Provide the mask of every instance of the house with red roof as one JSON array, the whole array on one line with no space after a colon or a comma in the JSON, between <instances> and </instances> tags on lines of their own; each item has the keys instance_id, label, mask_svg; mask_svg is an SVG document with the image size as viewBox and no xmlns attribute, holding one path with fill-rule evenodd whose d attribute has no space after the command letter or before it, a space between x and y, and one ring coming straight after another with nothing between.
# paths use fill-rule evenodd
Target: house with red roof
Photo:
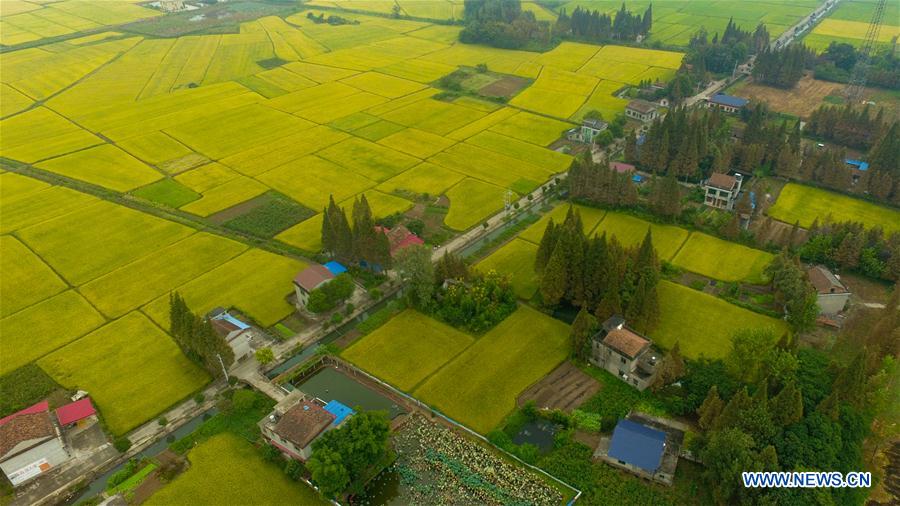
<instances>
[{"instance_id":1,"label":"house with red roof","mask_svg":"<svg viewBox=\"0 0 900 506\"><path fill-rule=\"evenodd\" d=\"M56 416L60 427L65 427L84 426L97 420L97 413L89 397L84 398L61 407L56 410Z\"/></svg>"},{"instance_id":2,"label":"house with red roof","mask_svg":"<svg viewBox=\"0 0 900 506\"><path fill-rule=\"evenodd\" d=\"M51 415L48 402L43 401L0 419L0 468L14 486L18 486L56 467L69 460L70 456L66 449L59 427Z\"/></svg>"},{"instance_id":3,"label":"house with red roof","mask_svg":"<svg viewBox=\"0 0 900 506\"><path fill-rule=\"evenodd\" d=\"M419 237L404 226L399 225L389 229L385 227L376 226L376 230L385 234L388 238L390 246L390 252L392 258L401 250L410 246L424 244L424 240Z\"/></svg>"}]
</instances>

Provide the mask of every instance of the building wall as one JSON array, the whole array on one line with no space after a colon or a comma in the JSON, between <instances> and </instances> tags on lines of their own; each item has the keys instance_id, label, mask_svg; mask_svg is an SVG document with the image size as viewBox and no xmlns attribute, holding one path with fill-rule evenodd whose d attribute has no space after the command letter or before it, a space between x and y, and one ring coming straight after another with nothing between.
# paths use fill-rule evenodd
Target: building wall
<instances>
[{"instance_id":1,"label":"building wall","mask_svg":"<svg viewBox=\"0 0 900 506\"><path fill-rule=\"evenodd\" d=\"M817 297L817 303L819 307L819 314L833 315L838 313L843 310L850 297L850 293L843 293L841 294L819 294Z\"/></svg>"},{"instance_id":2,"label":"building wall","mask_svg":"<svg viewBox=\"0 0 900 506\"><path fill-rule=\"evenodd\" d=\"M606 370L631 386L640 390L644 390L649 384L649 380L643 380L633 373L636 367L636 363L637 359L629 359L611 350L601 343L596 340L592 342L592 353L590 358L590 362L599 367ZM623 373L628 375L628 379L621 378Z\"/></svg>"},{"instance_id":3,"label":"building wall","mask_svg":"<svg viewBox=\"0 0 900 506\"><path fill-rule=\"evenodd\" d=\"M15 473L19 472L28 466L40 462L45 459L47 465L45 469L40 470L40 474L60 465L65 462L70 458L60 438L55 436L45 442L27 451L0 463L0 468L10 479L15 486L31 478L26 476L14 477Z\"/></svg>"},{"instance_id":4,"label":"building wall","mask_svg":"<svg viewBox=\"0 0 900 506\"><path fill-rule=\"evenodd\" d=\"M229 345L232 349L236 360L237 360L251 353L250 340L250 333L249 329L239 333L238 335L229 340Z\"/></svg>"},{"instance_id":5,"label":"building wall","mask_svg":"<svg viewBox=\"0 0 900 506\"><path fill-rule=\"evenodd\" d=\"M307 460L311 454L311 445L309 445L305 448L299 449L292 443L282 438L277 434L267 428L263 428L263 433L265 437L278 446L288 450L293 455L287 455L292 458L298 457L302 460Z\"/></svg>"},{"instance_id":6,"label":"building wall","mask_svg":"<svg viewBox=\"0 0 900 506\"><path fill-rule=\"evenodd\" d=\"M296 284L295 283L294 288L296 297L296 301L297 307L301 308L305 308L308 302L309 293Z\"/></svg>"}]
</instances>

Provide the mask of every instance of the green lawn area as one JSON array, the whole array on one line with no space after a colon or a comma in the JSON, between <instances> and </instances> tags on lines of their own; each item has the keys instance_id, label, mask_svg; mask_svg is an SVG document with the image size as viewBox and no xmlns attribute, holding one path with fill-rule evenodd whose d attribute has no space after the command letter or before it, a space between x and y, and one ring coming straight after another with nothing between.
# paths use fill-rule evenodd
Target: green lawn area
<instances>
[{"instance_id":1,"label":"green lawn area","mask_svg":"<svg viewBox=\"0 0 900 506\"><path fill-rule=\"evenodd\" d=\"M671 262L677 266L696 273L716 279L729 282L738 281L759 284L765 283L766 279L763 271L773 258L770 253L720 239L702 233L694 232Z\"/></svg>"},{"instance_id":2,"label":"green lawn area","mask_svg":"<svg viewBox=\"0 0 900 506\"><path fill-rule=\"evenodd\" d=\"M527 306L521 306L518 310L479 339L457 358L433 375L415 391L416 397L435 406L449 416L479 432L486 433L498 426L515 407L516 397L526 388L547 374L567 357L569 352L569 326Z\"/></svg>"},{"instance_id":3,"label":"green lawn area","mask_svg":"<svg viewBox=\"0 0 900 506\"><path fill-rule=\"evenodd\" d=\"M201 198L200 194L183 185L174 179L166 178L133 191L133 195L174 208L178 208Z\"/></svg>"},{"instance_id":4,"label":"green lawn area","mask_svg":"<svg viewBox=\"0 0 900 506\"><path fill-rule=\"evenodd\" d=\"M154 494L144 504L149 505L204 504L251 504L255 506L294 504L326 504L313 489L301 482L292 481L277 467L263 460L259 452L249 443L232 434L222 433L202 442L187 454L191 464L190 468Z\"/></svg>"},{"instance_id":5,"label":"green lawn area","mask_svg":"<svg viewBox=\"0 0 900 506\"><path fill-rule=\"evenodd\" d=\"M667 281L661 281L658 287L660 307L660 322L657 327L648 333L653 341L662 347L668 349L678 341L684 357L697 358L702 355L708 358L720 358L728 353L731 337L735 330L752 327L773 327L778 337L789 329L785 322L741 308L716 297Z\"/></svg>"},{"instance_id":6,"label":"green lawn area","mask_svg":"<svg viewBox=\"0 0 900 506\"><path fill-rule=\"evenodd\" d=\"M768 214L775 219L792 224L798 220L801 227L809 227L817 217L820 222L830 216L833 221L846 221L850 220L864 223L868 227L881 226L886 232L900 231L900 211L830 191L789 182L782 190L775 204L768 210Z\"/></svg>"},{"instance_id":7,"label":"green lawn area","mask_svg":"<svg viewBox=\"0 0 900 506\"><path fill-rule=\"evenodd\" d=\"M500 273L508 275L517 297L527 300L533 296L538 288L538 276L534 269L535 258L538 247L534 244L519 238L515 238L478 263L476 267L479 271L486 272L490 270L495 270Z\"/></svg>"},{"instance_id":8,"label":"green lawn area","mask_svg":"<svg viewBox=\"0 0 900 506\"><path fill-rule=\"evenodd\" d=\"M121 435L161 413L170 406L201 388L209 379L207 373L188 359L170 337L141 313L133 312L40 359L38 363L54 380L69 389L81 389L89 392L102 413L110 431L114 434Z\"/></svg>"},{"instance_id":9,"label":"green lawn area","mask_svg":"<svg viewBox=\"0 0 900 506\"><path fill-rule=\"evenodd\" d=\"M552 218L556 224L561 224L565 219L570 204L566 203L561 203L552 210L542 216L540 220L530 226L519 235L519 237L536 244L539 244L546 228L547 222ZM605 210L578 205L573 206L580 213L584 230L587 233L591 232L603 218L606 212Z\"/></svg>"},{"instance_id":10,"label":"green lawn area","mask_svg":"<svg viewBox=\"0 0 900 506\"><path fill-rule=\"evenodd\" d=\"M670 260L688 237L689 231L676 226L655 224L627 214L609 211L594 231L597 235L606 232L608 238L613 235L626 247L638 245L644 238L649 227L652 233L653 243L657 251L658 257L663 260Z\"/></svg>"},{"instance_id":11,"label":"green lawn area","mask_svg":"<svg viewBox=\"0 0 900 506\"><path fill-rule=\"evenodd\" d=\"M362 338L342 353L343 357L369 372L405 391L411 391L415 386L457 355L473 342L474 338L447 325L414 310L409 309L392 318L389 322Z\"/></svg>"}]
</instances>

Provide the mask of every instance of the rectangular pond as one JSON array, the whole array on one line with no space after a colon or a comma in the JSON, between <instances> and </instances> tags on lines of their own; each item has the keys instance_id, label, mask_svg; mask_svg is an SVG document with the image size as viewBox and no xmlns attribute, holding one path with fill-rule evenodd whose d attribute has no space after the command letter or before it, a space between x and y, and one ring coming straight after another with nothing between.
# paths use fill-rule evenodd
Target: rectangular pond
<instances>
[{"instance_id":1,"label":"rectangular pond","mask_svg":"<svg viewBox=\"0 0 900 506\"><path fill-rule=\"evenodd\" d=\"M380 410L387 411L391 419L404 412L403 408L384 395L358 381L351 376L333 367L324 367L312 376L299 383L294 384L294 387L309 395L328 401L335 400L353 408L360 407L365 410Z\"/></svg>"}]
</instances>

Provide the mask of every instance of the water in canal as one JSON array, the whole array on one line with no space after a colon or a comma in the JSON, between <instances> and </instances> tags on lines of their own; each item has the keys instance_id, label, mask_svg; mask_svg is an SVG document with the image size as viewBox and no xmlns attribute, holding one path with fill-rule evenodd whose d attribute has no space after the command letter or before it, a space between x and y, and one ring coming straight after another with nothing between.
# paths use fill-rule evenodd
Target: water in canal
<instances>
[{"instance_id":1,"label":"water in canal","mask_svg":"<svg viewBox=\"0 0 900 506\"><path fill-rule=\"evenodd\" d=\"M391 419L404 412L402 408L387 397L364 385L355 380L350 376L332 367L326 367L302 382L295 385L296 388L307 394L327 401L336 400L350 407L358 406L365 410L384 410L388 412Z\"/></svg>"}]
</instances>

